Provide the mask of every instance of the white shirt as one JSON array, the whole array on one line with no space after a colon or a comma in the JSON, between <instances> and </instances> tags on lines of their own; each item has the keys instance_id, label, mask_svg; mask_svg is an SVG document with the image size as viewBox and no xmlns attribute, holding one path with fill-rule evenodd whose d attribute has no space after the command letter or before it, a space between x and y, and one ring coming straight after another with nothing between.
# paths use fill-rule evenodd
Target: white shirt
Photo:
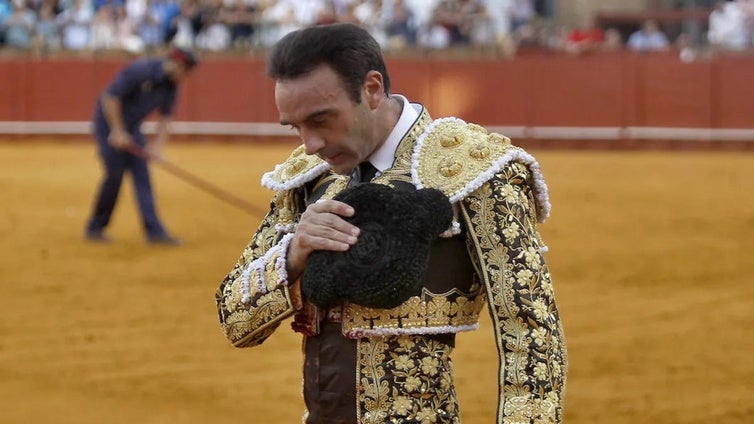
<instances>
[{"instance_id":1,"label":"white shirt","mask_svg":"<svg viewBox=\"0 0 754 424\"><path fill-rule=\"evenodd\" d=\"M368 161L377 169L378 175L392 166L395 158L395 153L401 141L411 128L419 116L424 107L421 104L411 103L403 96L394 94L390 97L397 99L403 103L403 109L397 123L380 148L379 148L368 157Z\"/></svg>"}]
</instances>

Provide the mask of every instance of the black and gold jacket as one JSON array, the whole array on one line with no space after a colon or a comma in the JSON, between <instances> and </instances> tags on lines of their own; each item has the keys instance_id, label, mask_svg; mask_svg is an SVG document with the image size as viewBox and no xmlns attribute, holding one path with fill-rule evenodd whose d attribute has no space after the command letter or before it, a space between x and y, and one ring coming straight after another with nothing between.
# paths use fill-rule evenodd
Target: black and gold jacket
<instances>
[{"instance_id":1,"label":"black and gold jacket","mask_svg":"<svg viewBox=\"0 0 754 424\"><path fill-rule=\"evenodd\" d=\"M455 215L454 223L443 236L450 238L461 238L474 271L467 281L458 281L453 288L427 281L423 293L392 309L373 309L346 303L339 312L344 336L350 338L376 337L394 335L457 333L477 329L480 312L486 303L492 319L499 356L499 386L498 423L553 423L561 421L567 362L565 342L549 271L542 254L546 249L535 226L548 216L550 206L546 186L536 159L520 148L513 146L508 138L455 118L432 120L424 110L398 147L394 166L372 181L390 185L399 181L442 190L454 205ZM306 154L300 145L286 161L264 176L263 184L275 191L270 211L235 265L219 286L216 300L222 331L237 348L259 345L286 319L294 316L293 328L305 334L316 334L319 310L302 300L300 292L287 277L285 262L287 248L295 230L296 223L313 192L321 198L330 198L347 186L348 177L334 174L320 158Z\"/></svg>"}]
</instances>

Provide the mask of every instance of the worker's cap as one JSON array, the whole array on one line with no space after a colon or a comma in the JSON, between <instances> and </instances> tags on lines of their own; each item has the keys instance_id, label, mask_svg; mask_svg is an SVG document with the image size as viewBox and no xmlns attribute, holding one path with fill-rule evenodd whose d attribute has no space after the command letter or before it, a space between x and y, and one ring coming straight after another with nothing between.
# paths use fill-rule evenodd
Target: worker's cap
<instances>
[{"instance_id":1,"label":"worker's cap","mask_svg":"<svg viewBox=\"0 0 754 424\"><path fill-rule=\"evenodd\" d=\"M198 60L195 54L191 51L187 49L179 47L173 47L169 54L170 59L183 64L188 69L192 69L198 65Z\"/></svg>"}]
</instances>

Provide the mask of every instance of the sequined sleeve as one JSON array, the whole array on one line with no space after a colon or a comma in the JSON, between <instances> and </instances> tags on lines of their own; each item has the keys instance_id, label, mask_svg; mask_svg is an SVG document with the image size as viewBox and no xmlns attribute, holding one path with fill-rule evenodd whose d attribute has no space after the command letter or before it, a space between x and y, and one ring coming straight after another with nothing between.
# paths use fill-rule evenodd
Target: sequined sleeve
<instances>
[{"instance_id":1,"label":"sequined sleeve","mask_svg":"<svg viewBox=\"0 0 754 424\"><path fill-rule=\"evenodd\" d=\"M489 309L494 327L499 357L499 399L496 423L561 423L567 361L565 342L561 323L555 302L550 272L543 256L544 248L536 227L536 211L530 171L521 163L511 162L492 178L462 201L465 220L469 226L475 259L483 271Z\"/></svg>"},{"instance_id":2,"label":"sequined sleeve","mask_svg":"<svg viewBox=\"0 0 754 424\"><path fill-rule=\"evenodd\" d=\"M285 260L288 244L293 234L286 231L286 226L280 225L280 212L274 206L272 211L267 215L236 263L221 283L215 296L221 328L228 339L237 347L249 347L259 345L273 333L283 320L291 316L300 306L300 297L294 293L288 283Z\"/></svg>"}]
</instances>

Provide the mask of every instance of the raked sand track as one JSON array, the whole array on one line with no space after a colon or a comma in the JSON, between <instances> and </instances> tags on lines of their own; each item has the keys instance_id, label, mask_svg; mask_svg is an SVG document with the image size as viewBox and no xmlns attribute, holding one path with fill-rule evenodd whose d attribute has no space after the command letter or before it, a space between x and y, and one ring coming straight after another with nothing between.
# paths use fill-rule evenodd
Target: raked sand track
<instances>
[{"instance_id":1,"label":"raked sand track","mask_svg":"<svg viewBox=\"0 0 754 424\"><path fill-rule=\"evenodd\" d=\"M236 209L158 168L152 168L159 209L170 229L187 241L181 249L145 246L135 212L130 179L125 183L110 232L117 242L108 246L84 244L81 233L100 173L91 142L0 142L0 422L6 424L114 424L299 423L302 411L300 338L285 325L260 348L234 350L219 332L212 295L221 279L231 267L261 218ZM548 256L568 341L570 365L566 404L566 424L752 423L754 416L754 154L737 152L611 152L532 150L539 159L551 190L552 216L540 229L550 249ZM246 144L185 142L169 145L165 153L174 163L265 208L271 193L259 187L260 175L286 156L291 144L269 143ZM459 336L454 359L464 424L494 423L496 354L486 313L480 330Z\"/></svg>"}]
</instances>

